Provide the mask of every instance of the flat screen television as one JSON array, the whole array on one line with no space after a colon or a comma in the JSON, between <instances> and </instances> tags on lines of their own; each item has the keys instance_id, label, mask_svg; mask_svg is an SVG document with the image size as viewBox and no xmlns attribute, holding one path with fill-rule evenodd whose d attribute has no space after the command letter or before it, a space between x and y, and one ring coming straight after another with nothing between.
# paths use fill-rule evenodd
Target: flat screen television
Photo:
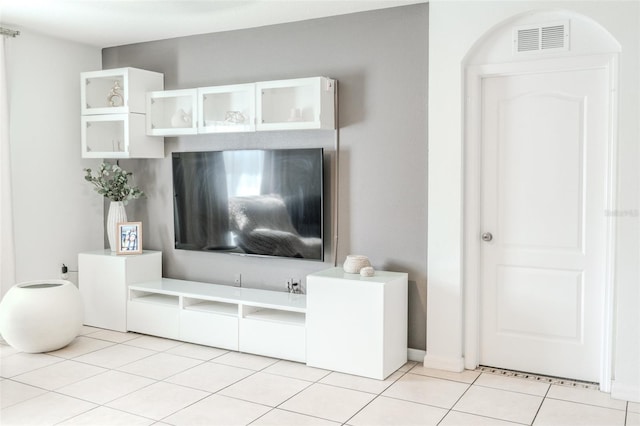
<instances>
[{"instance_id":1,"label":"flat screen television","mask_svg":"<svg viewBox=\"0 0 640 426\"><path fill-rule=\"evenodd\" d=\"M319 148L307 149L234 150L172 153L175 247L178 249L319 260L323 260L323 150Z\"/></svg>"}]
</instances>

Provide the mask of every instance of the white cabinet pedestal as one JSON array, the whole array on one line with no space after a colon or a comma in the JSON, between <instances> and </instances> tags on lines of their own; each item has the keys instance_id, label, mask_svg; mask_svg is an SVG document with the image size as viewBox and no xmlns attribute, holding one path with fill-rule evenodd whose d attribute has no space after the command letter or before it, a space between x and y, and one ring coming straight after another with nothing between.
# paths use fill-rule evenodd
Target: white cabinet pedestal
<instances>
[{"instance_id":1,"label":"white cabinet pedestal","mask_svg":"<svg viewBox=\"0 0 640 426\"><path fill-rule=\"evenodd\" d=\"M407 362L407 337L408 275L404 273L377 271L373 277L362 277L358 274L347 274L339 267L307 275L307 365L382 380Z\"/></svg>"},{"instance_id":2,"label":"white cabinet pedestal","mask_svg":"<svg viewBox=\"0 0 640 426\"><path fill-rule=\"evenodd\" d=\"M78 257L79 287L84 307L84 324L90 326L125 332L127 331L127 308L128 286L134 283L160 279L162 274L161 251L145 251L138 255L118 255L108 250L80 253Z\"/></svg>"}]
</instances>

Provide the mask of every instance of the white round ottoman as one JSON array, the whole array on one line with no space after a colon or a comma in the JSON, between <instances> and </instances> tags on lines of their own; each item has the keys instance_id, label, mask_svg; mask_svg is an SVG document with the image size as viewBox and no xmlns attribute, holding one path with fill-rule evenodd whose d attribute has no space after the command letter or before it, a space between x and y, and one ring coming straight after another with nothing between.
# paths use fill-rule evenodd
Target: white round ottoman
<instances>
[{"instance_id":1,"label":"white round ottoman","mask_svg":"<svg viewBox=\"0 0 640 426\"><path fill-rule=\"evenodd\" d=\"M0 333L6 342L13 347L21 351L31 353L47 352L59 349L70 343L80 332L83 320L83 312L81 299L79 291L72 282L64 280L38 280L17 284L8 291L0 303Z\"/></svg>"}]
</instances>

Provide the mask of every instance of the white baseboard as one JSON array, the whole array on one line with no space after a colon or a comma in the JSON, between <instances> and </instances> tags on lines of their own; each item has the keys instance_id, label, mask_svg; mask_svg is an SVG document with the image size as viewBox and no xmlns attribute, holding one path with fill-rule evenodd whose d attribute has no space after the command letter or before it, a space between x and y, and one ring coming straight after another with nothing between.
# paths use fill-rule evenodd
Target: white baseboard
<instances>
[{"instance_id":1,"label":"white baseboard","mask_svg":"<svg viewBox=\"0 0 640 426\"><path fill-rule=\"evenodd\" d=\"M637 384L629 384L621 383L617 381L613 380L611 388L611 398L635 402L640 402L640 386Z\"/></svg>"},{"instance_id":2,"label":"white baseboard","mask_svg":"<svg viewBox=\"0 0 640 426\"><path fill-rule=\"evenodd\" d=\"M417 349L409 348L408 347L407 354L407 359L410 361L414 361L422 363L426 354L426 351Z\"/></svg>"},{"instance_id":3,"label":"white baseboard","mask_svg":"<svg viewBox=\"0 0 640 426\"><path fill-rule=\"evenodd\" d=\"M448 371L456 372L460 372L464 371L464 357L448 357L436 356L426 353L423 360L425 368L430 368L443 370Z\"/></svg>"}]
</instances>

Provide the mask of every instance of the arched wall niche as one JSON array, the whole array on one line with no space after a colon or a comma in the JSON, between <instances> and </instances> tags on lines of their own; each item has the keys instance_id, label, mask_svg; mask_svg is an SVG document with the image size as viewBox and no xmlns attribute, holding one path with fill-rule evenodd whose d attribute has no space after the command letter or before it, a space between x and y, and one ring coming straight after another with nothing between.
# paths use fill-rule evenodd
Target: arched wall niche
<instances>
[{"instance_id":1,"label":"arched wall niche","mask_svg":"<svg viewBox=\"0 0 640 426\"><path fill-rule=\"evenodd\" d=\"M519 14L496 25L488 31L471 47L463 61L464 65L494 64L512 62L524 62L539 59L597 54L608 54L622 51L620 43L600 24L591 18L572 11L562 10L536 10ZM568 51L550 52L534 52L516 55L513 48L513 28L528 25L545 25L563 21L569 21L569 47Z\"/></svg>"}]
</instances>

